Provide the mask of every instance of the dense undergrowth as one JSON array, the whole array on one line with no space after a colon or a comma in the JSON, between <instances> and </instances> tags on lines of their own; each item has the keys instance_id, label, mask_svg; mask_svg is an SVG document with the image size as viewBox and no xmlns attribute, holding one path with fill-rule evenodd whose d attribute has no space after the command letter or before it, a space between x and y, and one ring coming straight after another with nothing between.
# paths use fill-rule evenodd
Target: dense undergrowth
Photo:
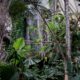
<instances>
[{"instance_id":1,"label":"dense undergrowth","mask_svg":"<svg viewBox=\"0 0 80 80\"><path fill-rule=\"evenodd\" d=\"M6 54L8 55L6 60L0 62L0 80L64 80L64 74L65 76L64 67L64 60L62 55L64 55L66 58L66 49L65 36L66 32L65 27L65 18L63 14L57 13L54 15L53 16L49 14L46 11L47 15L44 12L44 16L41 16L43 19L42 27L43 25L45 28L45 24L50 30L49 37L49 39L51 43L44 44L43 47L40 47L39 43L40 41L37 34L37 28L36 23L33 25L28 25L24 23L25 18L29 18L29 15L33 22L33 15L34 17L32 10L27 10L30 14L28 14L25 12L25 8L24 3L20 2L16 2L16 4L13 3L10 8L10 14L12 17L12 25L13 23L12 31L10 36L11 36L10 44L6 44L5 42L5 46ZM80 30L77 24L76 25L73 19L70 21L71 39L71 56L72 61L70 65L70 63L67 63L68 67L68 73L71 78L71 80L80 80ZM29 28L31 39L34 43L38 43L36 44L31 44L33 43L28 44L26 40L26 27L29 27L30 29ZM47 22L46 23L45 18L49 18L50 20ZM45 31L44 29L45 35L49 30L45 29ZM51 19L50 15L51 16L53 17ZM28 15L26 16L24 15L26 14ZM21 6L21 7L18 6L22 5ZM14 11L15 9L15 13ZM34 11L35 13L35 10ZM40 53L41 52L43 53Z\"/></svg>"}]
</instances>

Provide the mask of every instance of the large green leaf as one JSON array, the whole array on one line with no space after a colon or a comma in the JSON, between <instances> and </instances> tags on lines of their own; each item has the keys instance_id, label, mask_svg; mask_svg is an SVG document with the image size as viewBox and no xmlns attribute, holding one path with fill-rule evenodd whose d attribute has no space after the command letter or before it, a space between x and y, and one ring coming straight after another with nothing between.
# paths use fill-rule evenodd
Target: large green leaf
<instances>
[{"instance_id":1,"label":"large green leaf","mask_svg":"<svg viewBox=\"0 0 80 80\"><path fill-rule=\"evenodd\" d=\"M20 56L22 57L26 57L26 55L30 53L31 49L31 46L29 45L25 45L23 48L17 51Z\"/></svg>"},{"instance_id":2,"label":"large green leaf","mask_svg":"<svg viewBox=\"0 0 80 80\"><path fill-rule=\"evenodd\" d=\"M16 40L13 45L13 49L14 47L16 51L21 49L25 46L25 42L23 38L20 38Z\"/></svg>"}]
</instances>

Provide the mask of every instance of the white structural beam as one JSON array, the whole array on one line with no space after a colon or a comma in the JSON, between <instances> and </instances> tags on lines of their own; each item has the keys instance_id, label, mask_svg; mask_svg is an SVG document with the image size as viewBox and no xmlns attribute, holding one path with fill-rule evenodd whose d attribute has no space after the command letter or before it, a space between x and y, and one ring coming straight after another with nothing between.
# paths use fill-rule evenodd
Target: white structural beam
<instances>
[{"instance_id":1,"label":"white structural beam","mask_svg":"<svg viewBox=\"0 0 80 80\"><path fill-rule=\"evenodd\" d=\"M49 0L41 0L41 5L48 9L50 8L49 5Z\"/></svg>"},{"instance_id":2,"label":"white structural beam","mask_svg":"<svg viewBox=\"0 0 80 80\"><path fill-rule=\"evenodd\" d=\"M80 12L80 6L77 4L80 4L80 2L79 2L76 0L69 0L70 13L75 13ZM41 5L48 9L50 9L49 0L41 0ZM64 0L59 0L60 5L63 11L65 10L64 4Z\"/></svg>"},{"instance_id":3,"label":"white structural beam","mask_svg":"<svg viewBox=\"0 0 80 80\"><path fill-rule=\"evenodd\" d=\"M75 3L78 11L80 14L80 2L76 0L75 1Z\"/></svg>"},{"instance_id":4,"label":"white structural beam","mask_svg":"<svg viewBox=\"0 0 80 80\"><path fill-rule=\"evenodd\" d=\"M77 8L75 4L75 0L69 0L69 2L70 12L76 13L77 12ZM64 7L64 0L59 0L60 3L63 10L65 10Z\"/></svg>"}]
</instances>

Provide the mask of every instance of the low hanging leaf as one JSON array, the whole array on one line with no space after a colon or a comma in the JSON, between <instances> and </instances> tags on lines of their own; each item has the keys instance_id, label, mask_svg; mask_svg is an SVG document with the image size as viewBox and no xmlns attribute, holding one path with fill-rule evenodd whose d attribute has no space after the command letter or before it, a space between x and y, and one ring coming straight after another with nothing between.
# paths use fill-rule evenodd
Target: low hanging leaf
<instances>
[{"instance_id":1,"label":"low hanging leaf","mask_svg":"<svg viewBox=\"0 0 80 80\"><path fill-rule=\"evenodd\" d=\"M49 22L48 24L50 29L55 32L57 32L57 29L58 31L60 27L59 26L57 23L58 22Z\"/></svg>"}]
</instances>

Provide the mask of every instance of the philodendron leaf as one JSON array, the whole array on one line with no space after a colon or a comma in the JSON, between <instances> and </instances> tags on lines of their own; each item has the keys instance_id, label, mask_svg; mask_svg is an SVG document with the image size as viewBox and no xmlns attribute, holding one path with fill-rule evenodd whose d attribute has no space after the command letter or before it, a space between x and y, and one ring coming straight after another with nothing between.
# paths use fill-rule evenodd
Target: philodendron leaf
<instances>
[{"instance_id":1,"label":"philodendron leaf","mask_svg":"<svg viewBox=\"0 0 80 80\"><path fill-rule=\"evenodd\" d=\"M25 42L23 38L20 38L16 40L13 45L13 48L17 51L21 49L25 46Z\"/></svg>"},{"instance_id":2,"label":"philodendron leaf","mask_svg":"<svg viewBox=\"0 0 80 80\"><path fill-rule=\"evenodd\" d=\"M26 55L30 53L31 47L30 45L25 45L22 49L18 50L18 54L22 57L26 57Z\"/></svg>"}]
</instances>

